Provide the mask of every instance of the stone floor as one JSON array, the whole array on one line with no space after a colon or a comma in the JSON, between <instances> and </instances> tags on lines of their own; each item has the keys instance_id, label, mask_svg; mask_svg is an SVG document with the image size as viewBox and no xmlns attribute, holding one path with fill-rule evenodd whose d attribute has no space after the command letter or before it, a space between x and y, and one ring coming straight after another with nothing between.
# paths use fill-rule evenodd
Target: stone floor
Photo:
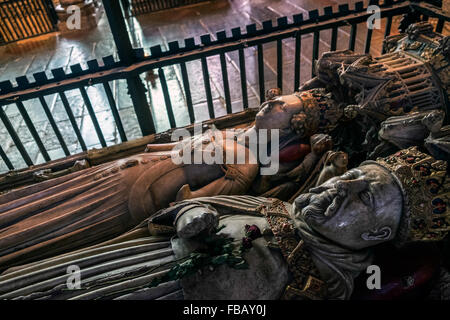
<instances>
[{"instance_id":1,"label":"stone floor","mask_svg":"<svg viewBox=\"0 0 450 320\"><path fill-rule=\"evenodd\" d=\"M303 13L306 18L309 10L331 6L337 10L338 4L348 3L348 0L215 0L196 5L157 13L142 15L129 20L129 27L134 46L148 48L160 43L164 49L170 41L194 37L209 33L214 34L219 31L254 23L260 27L265 20L286 16L291 19L293 14ZM114 54L115 47L105 14L96 29L71 36L56 33L0 47L0 80L11 80L18 76L29 75L44 70L50 74L50 70L57 67L66 67L78 63L84 65L88 60ZM87 90L108 145L120 143L120 138L102 87L90 86ZM33 99L24 103L52 159L63 157L63 152L38 101ZM129 141L141 136L136 117L124 80L110 82ZM177 67L168 67L164 69L167 79L177 126L187 125L189 121L181 77L181 70ZM168 129L169 124L159 80L151 74L143 74L142 78L148 89L148 97L158 132ZM79 92L73 89L67 95L78 124L89 149L100 147L93 125ZM187 63L193 102L197 121L206 120L208 115L200 61ZM81 148L73 131L59 96L51 95L46 98L71 153L81 152ZM215 56L207 59L216 116L225 115L225 103L219 57ZM15 105L8 105L5 109L35 164L44 161L37 147ZM233 112L242 110L238 55L234 52L226 55ZM259 106L257 62L255 48L245 48L247 72L247 82L250 108ZM293 92L294 41L286 38L283 42L283 79L284 93ZM268 43L264 47L265 89L276 87L276 46ZM25 164L4 127L0 121L0 144L16 168L23 168ZM301 82L311 78L312 35L302 37ZM371 54L378 55L381 49L384 27L384 18L381 30L374 30ZM338 49L347 49L349 38L349 26L339 29L338 40ZM356 51L363 52L367 29L361 24L356 42ZM321 32L320 54L328 50L332 32ZM0 173L8 170L0 158ZM397 19L391 29L395 33Z\"/></svg>"}]
</instances>

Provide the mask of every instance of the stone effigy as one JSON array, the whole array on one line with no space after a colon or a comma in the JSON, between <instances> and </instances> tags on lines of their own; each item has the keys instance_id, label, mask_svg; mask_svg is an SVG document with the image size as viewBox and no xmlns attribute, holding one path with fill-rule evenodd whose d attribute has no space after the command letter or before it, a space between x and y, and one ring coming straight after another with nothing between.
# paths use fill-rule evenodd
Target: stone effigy
<instances>
[{"instance_id":1,"label":"stone effigy","mask_svg":"<svg viewBox=\"0 0 450 320\"><path fill-rule=\"evenodd\" d=\"M301 86L300 91L315 88L326 88L326 91L332 93L332 98L342 104L344 117L340 119L347 125L338 127L332 135L335 144L342 151L349 153L350 158L359 153L358 162L368 157L374 158L392 153L393 149L386 149L377 154L371 154L379 143L384 141L377 136L383 122L392 117L409 115L414 112L423 113L442 110L446 124L449 124L450 62L449 37L445 37L433 31L432 25L425 22L410 24L405 34L391 36L385 39L384 45L386 53L378 57L373 57L368 54L358 54L348 50L324 53L317 63L316 68L317 76ZM364 139L357 139L345 130L356 130L360 132ZM410 141L409 146L415 145L414 141ZM348 140L355 140L350 144Z\"/></svg>"},{"instance_id":2,"label":"stone effigy","mask_svg":"<svg viewBox=\"0 0 450 320\"><path fill-rule=\"evenodd\" d=\"M372 247L384 243L391 242L400 247L411 243L441 241L450 231L450 216L444 207L450 198L450 182L446 162L434 158L412 147L387 157L365 162L338 177L333 178L297 198L293 204L270 198L246 196L214 196L182 201L157 213L153 218L145 220L134 230L112 241L96 246L10 270L0 276L0 298L8 299L247 299L348 299L354 290L354 279L373 262ZM212 234L219 239L233 239L231 245L235 249L243 246L242 257L247 267L240 268L229 259L230 253L223 255L219 249L226 249L230 244L218 244L208 264L200 265L197 271L180 278L174 277L155 286L153 281L166 275L175 267L183 268L183 259L192 264L195 259L189 253L205 254L201 234ZM66 267L77 264L81 269L82 286L68 291ZM176 232L177 237L168 240L171 232ZM219 231L214 229L220 225L225 227ZM219 260L229 258L222 265Z\"/></svg>"},{"instance_id":3,"label":"stone effigy","mask_svg":"<svg viewBox=\"0 0 450 320\"><path fill-rule=\"evenodd\" d=\"M208 164L175 164L172 157L174 150L181 156L184 152L192 157L196 149L176 149L179 144L149 145L145 153L74 172L0 195L0 270L10 269L0 278L0 297L7 298L158 298L278 298L282 296L288 280L293 274L296 282L285 292L287 297L348 299L353 290L353 280L372 260L367 248L405 236L413 240L427 241L442 240L449 228L447 210L449 194L448 163L450 156L450 128L448 124L449 60L448 38L434 33L426 23L412 24L406 34L388 38L385 45L388 53L377 58L345 51L324 54L317 64L317 77L306 83L294 94L282 96L279 90L270 90L252 125L232 138L220 131L215 132L220 138L204 134L192 138L203 154L232 151L246 153L246 163ZM175 260L198 249L193 238L212 236L213 243L223 235L239 239L249 232L243 225L256 225L263 236L245 240L239 254L213 260L242 268L246 255L251 271L219 266L221 271L202 277L198 275L181 280L171 279L151 289L148 283L168 273L175 264ZM300 158L280 165L280 171L271 176L261 175L264 165L244 137L263 130L280 132L279 151L306 146ZM65 291L66 267L75 261L83 268L87 286L78 291ZM284 231L300 238L285 245L282 240ZM171 242L163 235L178 233L179 239ZM237 283L250 283L246 290L236 291ZM227 226L222 230L215 230L219 221ZM157 218L148 220L160 210ZM255 250L247 250L252 242ZM305 268L297 270L297 262ZM234 281L219 281L228 277ZM117 257L117 263L108 263ZM260 283L257 289L251 283Z\"/></svg>"},{"instance_id":4,"label":"stone effigy","mask_svg":"<svg viewBox=\"0 0 450 320\"><path fill-rule=\"evenodd\" d=\"M12 191L0 196L0 269L33 261L103 241L129 230L161 208L167 207L172 201L195 196L203 196L245 194L259 173L258 155L244 143L231 139L224 133L219 132L223 137L220 142L215 141L213 136L203 135L194 138L203 154L211 154L218 150L226 154L230 148L233 154L245 153L246 157L243 164L174 163L171 151L175 144L161 145L150 145L147 152L116 161L85 169L46 181ZM304 92L300 98L294 95L280 97L275 101L263 105L255 120L255 124L240 134L244 136L260 129L277 129L280 133L280 148L292 141L299 138L296 132L302 127L295 117L308 109L308 114L319 114L320 110L319 106L325 98L313 92ZM320 138L313 147L316 153L305 162L304 171L308 172L328 148L328 142ZM302 138L311 135L321 128L316 126L302 133ZM193 195L189 188L196 189Z\"/></svg>"}]
</instances>

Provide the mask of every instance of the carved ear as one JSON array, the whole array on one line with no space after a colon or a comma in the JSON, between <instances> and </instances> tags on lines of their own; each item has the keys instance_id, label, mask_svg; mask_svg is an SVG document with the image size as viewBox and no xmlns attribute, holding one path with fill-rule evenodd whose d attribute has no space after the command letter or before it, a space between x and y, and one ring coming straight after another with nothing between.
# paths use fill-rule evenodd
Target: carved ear
<instances>
[{"instance_id":1,"label":"carved ear","mask_svg":"<svg viewBox=\"0 0 450 320\"><path fill-rule=\"evenodd\" d=\"M385 241L389 239L392 233L392 231L390 227L385 226L377 230L368 232L361 234L362 239L368 241Z\"/></svg>"}]
</instances>

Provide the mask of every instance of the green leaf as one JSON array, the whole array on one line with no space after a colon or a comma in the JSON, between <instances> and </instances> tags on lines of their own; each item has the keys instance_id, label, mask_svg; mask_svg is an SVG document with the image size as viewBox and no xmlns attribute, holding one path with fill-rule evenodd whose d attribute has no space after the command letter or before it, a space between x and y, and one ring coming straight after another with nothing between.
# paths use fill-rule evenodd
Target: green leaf
<instances>
[{"instance_id":1,"label":"green leaf","mask_svg":"<svg viewBox=\"0 0 450 320\"><path fill-rule=\"evenodd\" d=\"M211 261L212 264L215 265L220 265L225 263L229 257L229 254L224 254L222 255L213 257Z\"/></svg>"},{"instance_id":2,"label":"green leaf","mask_svg":"<svg viewBox=\"0 0 450 320\"><path fill-rule=\"evenodd\" d=\"M245 260L239 263L234 265L233 268L238 269L248 269L249 267L248 263Z\"/></svg>"}]
</instances>

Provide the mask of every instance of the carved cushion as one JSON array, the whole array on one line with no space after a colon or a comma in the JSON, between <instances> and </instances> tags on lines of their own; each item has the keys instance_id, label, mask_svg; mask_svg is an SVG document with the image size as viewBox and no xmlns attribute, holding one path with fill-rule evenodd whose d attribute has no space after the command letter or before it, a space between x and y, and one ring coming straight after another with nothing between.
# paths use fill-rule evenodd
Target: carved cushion
<instances>
[{"instance_id":1,"label":"carved cushion","mask_svg":"<svg viewBox=\"0 0 450 320\"><path fill-rule=\"evenodd\" d=\"M301 161L311 150L310 145L306 143L295 142L288 145L282 149L280 151L279 155L279 159L280 163L284 163L296 161Z\"/></svg>"}]
</instances>

